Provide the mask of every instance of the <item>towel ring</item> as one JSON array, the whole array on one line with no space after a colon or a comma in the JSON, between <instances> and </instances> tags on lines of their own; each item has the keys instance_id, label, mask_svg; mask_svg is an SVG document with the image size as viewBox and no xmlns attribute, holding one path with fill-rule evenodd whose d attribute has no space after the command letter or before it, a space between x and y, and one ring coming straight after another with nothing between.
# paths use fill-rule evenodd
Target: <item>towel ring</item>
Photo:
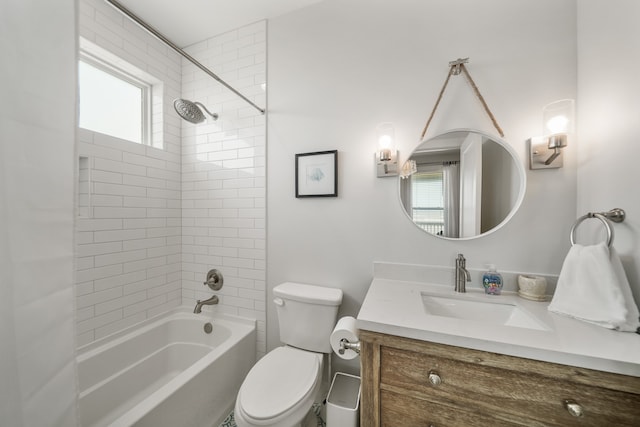
<instances>
[{"instance_id":1,"label":"towel ring","mask_svg":"<svg viewBox=\"0 0 640 427\"><path fill-rule=\"evenodd\" d=\"M575 244L575 231L578 225L588 218L596 218L600 220L604 225L606 229L607 233L607 246L610 248L613 242L614 234L606 218L602 215L598 213L588 213L577 219L571 229L570 237L571 245L574 246Z\"/></svg>"},{"instance_id":2,"label":"towel ring","mask_svg":"<svg viewBox=\"0 0 640 427\"><path fill-rule=\"evenodd\" d=\"M588 218L597 218L603 223L607 231L607 245L610 249L613 242L614 236L614 232L610 225L608 220L618 223L623 222L626 216L624 209L616 208L606 212L590 212L578 218L571 228L570 235L570 242L573 247L575 244L575 231L578 225Z\"/></svg>"}]
</instances>

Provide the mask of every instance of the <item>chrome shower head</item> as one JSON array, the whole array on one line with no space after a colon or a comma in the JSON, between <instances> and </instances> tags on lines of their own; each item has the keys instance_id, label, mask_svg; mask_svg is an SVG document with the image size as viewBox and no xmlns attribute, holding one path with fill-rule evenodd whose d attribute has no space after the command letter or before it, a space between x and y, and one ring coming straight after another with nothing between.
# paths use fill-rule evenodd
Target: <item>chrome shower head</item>
<instances>
[{"instance_id":1,"label":"chrome shower head","mask_svg":"<svg viewBox=\"0 0 640 427\"><path fill-rule=\"evenodd\" d=\"M175 99L174 102L174 107L179 116L188 121L195 124L203 122L206 118L204 114L199 107L202 107L214 120L218 120L218 114L212 113L202 104L198 102L194 102L184 99Z\"/></svg>"}]
</instances>

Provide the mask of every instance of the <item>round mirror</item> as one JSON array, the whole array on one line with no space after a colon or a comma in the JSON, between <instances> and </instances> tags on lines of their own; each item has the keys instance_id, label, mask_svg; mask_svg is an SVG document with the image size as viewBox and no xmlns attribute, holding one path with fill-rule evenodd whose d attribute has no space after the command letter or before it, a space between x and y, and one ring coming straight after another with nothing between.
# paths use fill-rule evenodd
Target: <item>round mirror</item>
<instances>
[{"instance_id":1,"label":"round mirror","mask_svg":"<svg viewBox=\"0 0 640 427\"><path fill-rule=\"evenodd\" d=\"M400 174L400 197L403 208L411 220L421 229L431 234L445 238L460 239L472 238L492 232L510 219L522 202L525 191L525 170L512 148L504 142L480 132L469 130L455 130L437 136L421 143L404 164Z\"/></svg>"}]
</instances>

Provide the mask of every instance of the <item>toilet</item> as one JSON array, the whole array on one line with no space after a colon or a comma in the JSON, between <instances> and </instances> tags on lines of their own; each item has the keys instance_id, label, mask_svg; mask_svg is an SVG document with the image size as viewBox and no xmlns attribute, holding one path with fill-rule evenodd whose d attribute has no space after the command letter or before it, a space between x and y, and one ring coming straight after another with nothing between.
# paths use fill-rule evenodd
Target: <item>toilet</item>
<instances>
[{"instance_id":1,"label":"toilet","mask_svg":"<svg viewBox=\"0 0 640 427\"><path fill-rule=\"evenodd\" d=\"M324 361L324 355L332 352L329 339L335 325L339 306L342 301L342 291L338 289L288 282L276 286L273 291L279 323L280 339L284 345L273 350L260 359L248 373L238 392L234 412L235 420L238 427L272 426L285 427L299 426L316 400L322 384Z\"/></svg>"}]
</instances>

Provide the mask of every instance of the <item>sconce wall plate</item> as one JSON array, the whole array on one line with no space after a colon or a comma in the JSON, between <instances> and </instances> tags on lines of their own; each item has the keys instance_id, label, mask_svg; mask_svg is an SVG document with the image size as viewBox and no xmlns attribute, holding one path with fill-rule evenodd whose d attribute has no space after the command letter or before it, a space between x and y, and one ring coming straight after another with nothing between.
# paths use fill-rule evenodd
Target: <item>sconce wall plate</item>
<instances>
[{"instance_id":1,"label":"sconce wall plate","mask_svg":"<svg viewBox=\"0 0 640 427\"><path fill-rule=\"evenodd\" d=\"M529 166L531 170L544 169L561 168L563 165L563 153L561 150L560 153L551 164L547 165L545 164L546 160L554 154L554 150L549 148L548 147L548 138L544 137L532 137L527 141L529 145L529 156L530 162Z\"/></svg>"},{"instance_id":2,"label":"sconce wall plate","mask_svg":"<svg viewBox=\"0 0 640 427\"><path fill-rule=\"evenodd\" d=\"M399 172L398 165L398 151L392 151L390 160L385 160L387 161L380 160L379 153L374 154L376 162L377 173L377 177L386 177L397 176Z\"/></svg>"}]
</instances>

